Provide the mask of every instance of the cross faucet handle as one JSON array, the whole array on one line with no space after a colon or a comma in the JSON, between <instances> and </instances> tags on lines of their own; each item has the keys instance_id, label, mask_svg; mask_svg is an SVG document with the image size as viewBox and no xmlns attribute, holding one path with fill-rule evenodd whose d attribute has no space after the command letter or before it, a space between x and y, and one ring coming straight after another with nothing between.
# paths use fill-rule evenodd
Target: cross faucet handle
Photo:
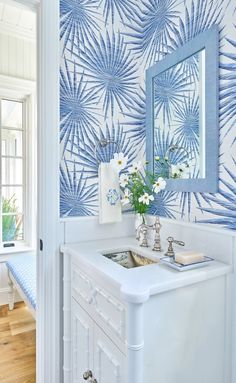
<instances>
[{"instance_id":1,"label":"cross faucet handle","mask_svg":"<svg viewBox=\"0 0 236 383\"><path fill-rule=\"evenodd\" d=\"M168 244L169 242L167 252L166 251L165 255L170 257L174 257L175 255L173 248L173 243L177 244L181 246L185 246L185 242L176 240L172 237L171 236L167 238Z\"/></svg>"}]
</instances>

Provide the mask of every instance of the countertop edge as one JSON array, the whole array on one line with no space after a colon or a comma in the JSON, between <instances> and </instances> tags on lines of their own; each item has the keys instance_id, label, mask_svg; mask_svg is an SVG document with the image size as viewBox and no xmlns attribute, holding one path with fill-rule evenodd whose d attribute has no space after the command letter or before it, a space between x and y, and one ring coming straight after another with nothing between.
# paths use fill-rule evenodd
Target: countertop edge
<instances>
[{"instance_id":1,"label":"countertop edge","mask_svg":"<svg viewBox=\"0 0 236 383\"><path fill-rule=\"evenodd\" d=\"M137 285L133 287L131 283L129 283L131 279L127 278L127 283L119 282L119 280L115 280L112 275L110 275L92 262L89 262L85 255L72 247L78 244L65 244L61 245L60 250L62 253L66 253L73 257L79 257L78 267L81 261L85 266L87 264L101 275L108 279L108 280L113 279L120 289L120 293L125 302L133 304L141 304L148 300L151 296L194 284L229 274L233 272L233 266L217 261L214 263L220 267L207 266L199 269L191 270L195 272L183 271L182 272L170 270L165 265L158 265L159 267L164 268L173 275L173 279L165 282L158 283L154 286L150 286L149 288L137 288ZM174 278L181 273L181 279Z\"/></svg>"}]
</instances>

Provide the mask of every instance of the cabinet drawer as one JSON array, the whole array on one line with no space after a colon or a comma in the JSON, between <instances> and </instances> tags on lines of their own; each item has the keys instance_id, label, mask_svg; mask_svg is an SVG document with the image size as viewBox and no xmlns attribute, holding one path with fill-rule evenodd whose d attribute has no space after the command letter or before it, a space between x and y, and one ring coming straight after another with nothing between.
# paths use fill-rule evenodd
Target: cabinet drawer
<instances>
[{"instance_id":1,"label":"cabinet drawer","mask_svg":"<svg viewBox=\"0 0 236 383\"><path fill-rule=\"evenodd\" d=\"M91 278L82 271L76 266L72 265L72 296L88 311L92 318L93 318L103 326L107 326L111 330L120 338L125 341L125 320L126 310L124 305L117 299L105 289L98 284L95 280Z\"/></svg>"}]
</instances>

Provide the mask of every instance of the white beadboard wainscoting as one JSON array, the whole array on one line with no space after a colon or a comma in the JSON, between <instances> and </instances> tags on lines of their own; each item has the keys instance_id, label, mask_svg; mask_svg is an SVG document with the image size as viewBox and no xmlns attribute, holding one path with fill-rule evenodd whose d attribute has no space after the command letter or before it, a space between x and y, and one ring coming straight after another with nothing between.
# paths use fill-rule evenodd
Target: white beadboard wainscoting
<instances>
[{"instance_id":1,"label":"white beadboard wainscoting","mask_svg":"<svg viewBox=\"0 0 236 383\"><path fill-rule=\"evenodd\" d=\"M0 72L2 75L24 79L31 80L36 80L36 43L28 40L5 34L0 33L0 49L1 53L0 66Z\"/></svg>"}]
</instances>

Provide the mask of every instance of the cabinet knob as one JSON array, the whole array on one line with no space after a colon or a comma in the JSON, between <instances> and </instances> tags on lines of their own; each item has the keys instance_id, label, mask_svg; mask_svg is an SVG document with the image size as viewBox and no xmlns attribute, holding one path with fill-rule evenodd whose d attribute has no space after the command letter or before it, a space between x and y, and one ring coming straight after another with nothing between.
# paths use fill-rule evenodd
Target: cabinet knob
<instances>
[{"instance_id":1,"label":"cabinet knob","mask_svg":"<svg viewBox=\"0 0 236 383\"><path fill-rule=\"evenodd\" d=\"M84 372L83 377L84 380L88 380L88 379L93 377L92 371L90 370L88 370Z\"/></svg>"}]
</instances>

